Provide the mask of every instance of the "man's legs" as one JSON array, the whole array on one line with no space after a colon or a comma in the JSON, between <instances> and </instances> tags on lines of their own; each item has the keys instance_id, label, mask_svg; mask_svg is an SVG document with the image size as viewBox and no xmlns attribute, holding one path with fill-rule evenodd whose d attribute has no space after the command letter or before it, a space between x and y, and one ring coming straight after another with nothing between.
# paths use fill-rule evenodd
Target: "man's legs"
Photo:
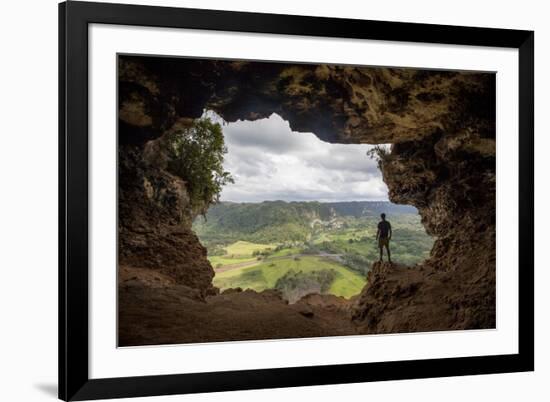
<instances>
[{"instance_id":1,"label":"man's legs","mask_svg":"<svg viewBox=\"0 0 550 402\"><path fill-rule=\"evenodd\" d=\"M388 260L391 264L392 261L391 260L391 255L389 245L389 241L388 241L385 246L387 251L388 256Z\"/></svg>"},{"instance_id":2,"label":"man's legs","mask_svg":"<svg viewBox=\"0 0 550 402\"><path fill-rule=\"evenodd\" d=\"M382 262L383 260L383 245L381 244L379 244L380 256L379 261Z\"/></svg>"}]
</instances>

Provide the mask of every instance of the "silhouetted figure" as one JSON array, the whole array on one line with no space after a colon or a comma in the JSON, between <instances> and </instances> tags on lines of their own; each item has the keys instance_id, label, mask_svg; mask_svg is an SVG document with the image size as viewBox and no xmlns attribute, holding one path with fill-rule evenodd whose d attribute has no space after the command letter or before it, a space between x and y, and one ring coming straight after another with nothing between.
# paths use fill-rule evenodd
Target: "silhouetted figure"
<instances>
[{"instance_id":1,"label":"silhouetted figure","mask_svg":"<svg viewBox=\"0 0 550 402\"><path fill-rule=\"evenodd\" d=\"M378 228L376 238L378 240L378 244L380 251L380 262L384 261L383 260L383 248L385 247L387 251L388 256L388 260L391 264L391 257L389 245L389 241L391 240L392 235L392 231L390 222L386 220L386 216L384 212L381 215L382 222L381 220L378 224Z\"/></svg>"}]
</instances>

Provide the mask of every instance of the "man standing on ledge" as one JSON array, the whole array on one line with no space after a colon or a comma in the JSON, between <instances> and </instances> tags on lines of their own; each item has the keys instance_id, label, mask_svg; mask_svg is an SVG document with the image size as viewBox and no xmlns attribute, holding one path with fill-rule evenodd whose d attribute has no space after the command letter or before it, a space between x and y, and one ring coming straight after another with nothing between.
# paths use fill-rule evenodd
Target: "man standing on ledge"
<instances>
[{"instance_id":1,"label":"man standing on ledge","mask_svg":"<svg viewBox=\"0 0 550 402\"><path fill-rule=\"evenodd\" d=\"M387 251L388 256L388 260L390 264L392 263L389 245L389 240L391 240L392 235L392 231L390 222L385 219L386 217L385 213L382 213L381 216L382 221L378 222L378 228L376 238L378 240L378 244L380 251L380 262L384 261L383 260L383 247L385 247Z\"/></svg>"}]
</instances>

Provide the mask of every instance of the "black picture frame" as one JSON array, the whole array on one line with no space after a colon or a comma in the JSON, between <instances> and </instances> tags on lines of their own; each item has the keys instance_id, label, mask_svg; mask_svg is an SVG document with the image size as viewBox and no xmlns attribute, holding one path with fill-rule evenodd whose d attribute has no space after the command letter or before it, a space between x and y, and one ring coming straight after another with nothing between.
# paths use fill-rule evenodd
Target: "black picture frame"
<instances>
[{"instance_id":1,"label":"black picture frame","mask_svg":"<svg viewBox=\"0 0 550 402\"><path fill-rule=\"evenodd\" d=\"M512 372L534 371L534 79L534 32L528 31L313 17L130 5L70 1L59 5L59 398L66 400L82 400L282 387ZM519 50L519 262L519 342L517 354L321 366L98 379L89 379L88 322L88 69L88 25L92 23L230 31L430 43L515 48Z\"/></svg>"}]
</instances>

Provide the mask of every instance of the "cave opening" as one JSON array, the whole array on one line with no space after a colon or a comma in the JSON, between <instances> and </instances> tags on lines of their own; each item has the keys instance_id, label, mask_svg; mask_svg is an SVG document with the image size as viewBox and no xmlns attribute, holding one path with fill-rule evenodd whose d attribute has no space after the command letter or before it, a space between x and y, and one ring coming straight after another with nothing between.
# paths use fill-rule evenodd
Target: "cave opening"
<instances>
[{"instance_id":1,"label":"cave opening","mask_svg":"<svg viewBox=\"0 0 550 402\"><path fill-rule=\"evenodd\" d=\"M261 119L227 122L214 111L206 110L200 118L221 126L224 140L223 171L232 178L221 189L218 200L194 220L193 229L207 250L209 260L214 270L213 285L223 291L238 289L260 291L275 289L291 304L310 294L330 294L349 299L359 294L366 284L366 277L372 266L380 258L376 233L381 214L385 213L392 228L391 254L394 263L412 267L428 258L434 240L425 231L415 207L391 203L380 169L381 155L389 155L391 144L370 145L357 143L336 144L321 140L314 133L293 131L288 122L275 113ZM385 249L382 257L386 262L388 257Z\"/></svg>"}]
</instances>

